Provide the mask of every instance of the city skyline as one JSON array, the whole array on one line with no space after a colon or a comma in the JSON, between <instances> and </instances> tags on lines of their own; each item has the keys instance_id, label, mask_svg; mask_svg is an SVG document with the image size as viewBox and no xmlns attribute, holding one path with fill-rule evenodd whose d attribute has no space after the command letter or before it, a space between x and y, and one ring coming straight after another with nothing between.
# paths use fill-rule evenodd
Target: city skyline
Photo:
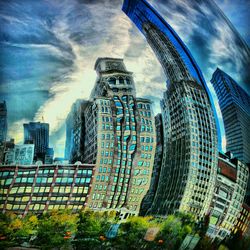
<instances>
[{"instance_id":1,"label":"city skyline","mask_svg":"<svg viewBox=\"0 0 250 250\"><path fill-rule=\"evenodd\" d=\"M23 18L29 21L38 17L32 36L25 28L20 32L11 33L4 29L1 43L6 51L12 47L14 51L2 69L12 78L5 78L1 87L7 98L0 103L0 116L2 132L0 136L0 187L1 191L0 204L3 219L7 222L8 212L20 215L21 221L30 216L41 217L66 211L84 221L81 213L95 214L100 213L104 216L115 216L116 222L98 233L101 246L110 248L109 234L115 228L116 234L112 239L124 237L119 228L130 221L131 225L127 230L132 231L134 221L143 235L133 234L144 249L153 249L144 241L152 241L152 246L158 241L159 248L173 248L172 239L176 238L180 248L203 249L203 245L211 244L211 250L222 244L231 245L231 241L240 242L250 237L250 213L249 150L248 129L250 125L250 101L248 81L250 74L247 70L250 63L250 51L248 46L213 0L202 0L193 2L178 0L168 6L166 1L126 0L106 1L70 0L58 1L42 0L28 9L29 0L22 6L13 1L4 5L0 3L0 15L9 25L16 24ZM45 54L35 55L33 64L19 62L20 68L9 72L8 63L34 48L40 52L42 48L51 51L45 61ZM60 236L61 240L69 239L68 245L91 243L95 236L86 238L83 234L78 235L67 227L65 236ZM7 99L12 95L17 105L19 91L23 93L15 129L12 120L15 114ZM37 70L45 71L44 78L38 85L32 81ZM0 237L4 245L10 240L7 225ZM39 236L40 225L36 225L38 230L26 236L27 244L32 244L34 234ZM178 216L182 222L190 224L189 228L176 229ZM42 88L47 91L48 96L42 101L38 93ZM12 79L15 83L16 89L3 87ZM12 10L16 17L6 17L4 10ZM20 42L6 42L18 37L25 42L20 46ZM162 239L163 233L171 236L170 240ZM27 120L31 110L35 111L31 120ZM182 237L173 235L173 231L180 231ZM163 229L157 226L158 222L165 222ZM46 16L39 13L47 6ZM6 138L7 126L9 135L13 134L13 138ZM22 122L23 134L17 125ZM18 13L22 9L22 17L18 19ZM155 227L142 228L151 223ZM87 228L98 225L91 222ZM86 7L99 12L86 11ZM39 26L46 28L41 33ZM20 74L27 77L24 82ZM170 20L178 20L178 25ZM48 80L53 69L53 77ZM58 15L52 15L56 9ZM27 9L31 16L26 16ZM94 78L90 72L95 72Z\"/></svg>"},{"instance_id":2,"label":"city skyline","mask_svg":"<svg viewBox=\"0 0 250 250\"><path fill-rule=\"evenodd\" d=\"M60 4L55 0L51 5L46 1L32 5L33 12L30 16L29 1L26 1L22 8L17 4L1 4L1 10L0 15L4 22L4 28L1 34L1 43L3 47L3 56L9 50L18 52L14 58L10 52L8 61L4 56L5 70L1 67L3 78L1 85L1 99L6 99L8 108L9 136L15 138L17 143L21 143L23 137L21 128L23 123L33 121L45 121L51 125L51 145L55 150L55 156L63 156L65 132L64 122L72 104L77 98L87 98L93 85L94 80L93 65L98 56L106 56L123 57L129 70L134 72L137 85L137 95L155 100L155 113L159 112L159 102L162 92L165 87L165 79L159 64L145 41L121 12L122 1L115 1L111 7L109 2L96 1L92 4L73 1L69 2L65 1ZM206 1L196 10L196 5L187 6L185 1L173 3L165 6L160 2L150 1L156 9L161 11L164 16L187 44L204 73L206 80L210 80L212 72L219 66L234 78L247 90L247 77L236 72L247 72L243 67L248 64L246 59L244 63L244 54L248 56L249 50L241 39L227 23L218 10ZM196 25L201 22L214 31L212 35ZM48 16L39 16L39 10L48 6ZM17 63L16 58L35 62L29 65ZM231 46L227 49L222 47L224 39L231 41ZM184 25L186 19L191 16L189 29L185 30ZM11 33L10 27L16 27L19 32L15 35ZM84 19L85 11L89 10L89 23ZM35 23L36 30L30 28L30 21ZM98 21L100 16L105 17L105 22ZM71 16L69 12L76 13L76 19ZM228 58L232 57L238 59L233 62ZM19 30L22 25L26 27L23 31ZM18 17L21 10L25 15ZM201 44L208 48L202 50ZM222 27L228 32L223 34ZM12 70L8 67L12 61ZM219 7L222 2L224 1L218 1ZM90 28L91 20L94 25ZM205 36L209 42L204 41ZM11 72L15 73L9 78ZM55 12L55 17L50 16ZM231 71L233 67L237 71ZM176 20L175 16L181 17Z\"/></svg>"}]
</instances>

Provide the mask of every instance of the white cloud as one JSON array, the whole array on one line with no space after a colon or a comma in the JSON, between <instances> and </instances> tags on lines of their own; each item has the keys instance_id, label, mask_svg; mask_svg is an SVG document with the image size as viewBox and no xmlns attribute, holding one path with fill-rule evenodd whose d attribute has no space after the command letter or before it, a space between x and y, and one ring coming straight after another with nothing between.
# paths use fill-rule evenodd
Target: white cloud
<instances>
[{"instance_id":1,"label":"white cloud","mask_svg":"<svg viewBox=\"0 0 250 250\"><path fill-rule=\"evenodd\" d=\"M73 7L67 9L55 24L52 30L57 39L68 46L71 50L74 56L73 71L69 74L60 82L55 82L50 90L52 97L45 102L40 108L36 114L34 120L39 122L43 119L50 124L50 132L51 136L59 130L64 123L72 104L78 99L88 99L95 82L96 76L94 69L93 70L95 61L98 57L123 57L130 43L128 34L131 24L120 11L114 12L111 5L109 6L111 17L103 17L102 12L102 6L98 5L91 5L89 8L90 14L95 16L94 20L100 20L100 18L109 18L112 25L109 29L108 37L112 37L112 42L106 41L100 41L101 45L97 44L96 46L85 46L76 42L70 37L71 33L71 28L68 22L67 16ZM62 148L63 144L64 138L58 138L58 143L53 147L56 153L63 152ZM97 32L101 32L102 27L102 23L98 21L91 27ZM69 3L68 1L64 1L64 3Z\"/></svg>"},{"instance_id":2,"label":"white cloud","mask_svg":"<svg viewBox=\"0 0 250 250\"><path fill-rule=\"evenodd\" d=\"M29 121L25 119L21 119L23 120L20 120L16 122L12 123L8 130L8 136L9 138L13 138L15 139L15 143L18 144L23 143L24 141L23 129L23 125L24 123L28 123Z\"/></svg>"},{"instance_id":3,"label":"white cloud","mask_svg":"<svg viewBox=\"0 0 250 250\"><path fill-rule=\"evenodd\" d=\"M127 16L121 12L122 1L119 3L110 1L98 2L89 4L79 3L81 1L65 0L61 1L57 0L52 1L48 0L46 2L54 8L59 15L54 17L50 27L42 20L35 21L41 26L54 36L62 46L58 47L50 44L17 44L20 46L45 50L55 56L73 60L73 64L69 74L60 76L60 80L53 82L50 91L50 98L43 104L35 115L34 121L40 121L43 119L50 124L50 132L53 137L64 123L71 106L75 100L81 98L88 99L95 82L96 74L93 69L95 61L98 57L119 57L123 58L128 70L134 72L134 78L138 96L155 96L160 99L165 88L165 79L160 65L151 49L147 44L143 36L135 27ZM214 13L209 10L206 4L201 4L202 13L197 9L193 3L187 0L180 0L169 3L152 0L153 3L180 36L185 43L192 45L193 40L192 35L197 33L198 31L207 33L206 27L200 27L198 20L202 15L206 15L217 34L205 34L208 39L207 44L211 54L204 53L204 58L209 62L207 67L203 69L207 80L211 79L211 75L217 66L228 68L235 67L236 70L233 76L238 80L243 66L242 63L249 54L243 49L239 52L232 30L226 26L224 21L219 19L214 20ZM15 128L19 125L21 129L18 129L17 138L21 138L22 125L22 120L11 125L10 134L14 135ZM58 138L57 145L53 145L56 153L61 154L63 146L64 137ZM223 65L224 61L233 58L234 61L229 65ZM32 22L32 17L25 15L25 21ZM221 114L218 108L218 102L215 100L215 105L219 113L220 120ZM61 69L56 69L59 74ZM8 20L13 22L19 20Z\"/></svg>"}]
</instances>

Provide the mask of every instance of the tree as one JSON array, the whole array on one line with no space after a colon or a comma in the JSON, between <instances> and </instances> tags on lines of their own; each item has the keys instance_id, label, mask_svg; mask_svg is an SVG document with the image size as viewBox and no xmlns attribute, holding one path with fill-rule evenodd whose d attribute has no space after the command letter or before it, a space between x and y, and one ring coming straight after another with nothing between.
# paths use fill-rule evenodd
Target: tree
<instances>
[{"instance_id":1,"label":"tree","mask_svg":"<svg viewBox=\"0 0 250 250\"><path fill-rule=\"evenodd\" d=\"M115 217L116 213L114 211L108 212L96 212L89 210L84 210L86 211L81 211L79 214L79 220L77 226L77 233L75 238L74 245L76 249L94 249L99 248L102 243L106 240L105 235L112 223L116 221Z\"/></svg>"},{"instance_id":2,"label":"tree","mask_svg":"<svg viewBox=\"0 0 250 250\"><path fill-rule=\"evenodd\" d=\"M11 240L11 235L12 231L9 226L10 224L10 214L6 213L7 214L0 214L0 249L4 249L13 245L12 241Z\"/></svg>"},{"instance_id":3,"label":"tree","mask_svg":"<svg viewBox=\"0 0 250 250\"><path fill-rule=\"evenodd\" d=\"M119 230L118 237L111 241L111 245L115 247L115 249L129 249L137 249L140 245L144 244L144 240L143 239L147 230L149 227L153 222L151 221L150 223L151 217L142 217L132 216L134 217L130 217L127 221L122 223Z\"/></svg>"},{"instance_id":4,"label":"tree","mask_svg":"<svg viewBox=\"0 0 250 250\"><path fill-rule=\"evenodd\" d=\"M3 245L10 246L20 245L25 242L29 242L32 236L36 235L37 230L36 232L37 227L38 219L35 215L27 215L24 219L19 215L13 214L15 213L8 213L10 212L3 214L0 215L0 237L1 241L0 242L0 246L5 246Z\"/></svg>"},{"instance_id":5,"label":"tree","mask_svg":"<svg viewBox=\"0 0 250 250\"><path fill-rule=\"evenodd\" d=\"M56 248L58 249L63 247L64 249L70 248L70 243L72 235L76 233L76 227L78 219L78 214L72 214L70 210L51 210L53 211L43 214L39 220L38 225L37 236L33 243L41 247L41 249L49 249Z\"/></svg>"}]
</instances>

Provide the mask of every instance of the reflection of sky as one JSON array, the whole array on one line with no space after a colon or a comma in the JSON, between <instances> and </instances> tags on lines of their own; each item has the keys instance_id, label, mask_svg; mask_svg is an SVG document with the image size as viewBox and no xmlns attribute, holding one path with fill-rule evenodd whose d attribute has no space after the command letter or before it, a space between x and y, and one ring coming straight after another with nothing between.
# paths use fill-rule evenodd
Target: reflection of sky
<instances>
[{"instance_id":1,"label":"reflection of sky","mask_svg":"<svg viewBox=\"0 0 250 250\"><path fill-rule=\"evenodd\" d=\"M1 24L0 43L0 100L6 99L8 108L9 137L14 137L18 143L23 141L23 123L29 121L44 121L50 123L50 143L55 149L57 155L62 157L64 148L64 137L65 131L64 122L71 105L77 98L88 98L95 81L96 75L93 69L96 58L106 56L124 58L128 70L133 71L137 89L138 96L152 98L155 102L156 111L160 110L158 103L165 88L165 79L159 64L151 50L140 33L121 10L122 0L92 0L43 0L39 1L25 0L21 1L17 0L0 1L0 20ZM190 49L201 68L207 81L209 81L212 73L218 66L227 72L246 89L250 89L246 84L250 78L247 71L247 60L250 54L249 49L234 31L227 24L210 0L202 0L196 1L180 0L172 1L168 0L154 1L149 1L164 17L177 32ZM236 26L238 30L249 44L249 37L245 15L248 8L242 8L242 1L237 1L215 0ZM240 9L239 13L231 10ZM249 5L249 1L245 1L245 5Z\"/></svg>"},{"instance_id":2,"label":"reflection of sky","mask_svg":"<svg viewBox=\"0 0 250 250\"><path fill-rule=\"evenodd\" d=\"M249 14L250 4L250 0L236 0L238 1L232 0L215 0L215 1L223 11L228 18L237 29L237 30L246 41L249 46L250 42L250 28L249 30L250 25Z\"/></svg>"}]
</instances>

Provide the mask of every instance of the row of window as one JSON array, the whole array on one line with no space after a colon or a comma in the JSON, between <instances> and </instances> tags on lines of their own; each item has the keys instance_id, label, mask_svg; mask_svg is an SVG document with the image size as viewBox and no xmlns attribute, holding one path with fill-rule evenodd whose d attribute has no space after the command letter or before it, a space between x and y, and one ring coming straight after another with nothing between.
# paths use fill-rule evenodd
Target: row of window
<instances>
[{"instance_id":1,"label":"row of window","mask_svg":"<svg viewBox=\"0 0 250 250\"><path fill-rule=\"evenodd\" d=\"M119 77L119 78L112 77L108 79L108 83L114 85L125 84L130 85L132 84L130 79L128 78Z\"/></svg>"},{"instance_id":2,"label":"row of window","mask_svg":"<svg viewBox=\"0 0 250 250\"><path fill-rule=\"evenodd\" d=\"M145 109L150 110L150 106L151 105L147 104L138 103L137 106L137 108L141 109Z\"/></svg>"},{"instance_id":3,"label":"row of window","mask_svg":"<svg viewBox=\"0 0 250 250\"><path fill-rule=\"evenodd\" d=\"M154 138L152 137L145 137L141 136L140 138L140 142L151 143L155 142L154 141Z\"/></svg>"},{"instance_id":4,"label":"row of window","mask_svg":"<svg viewBox=\"0 0 250 250\"><path fill-rule=\"evenodd\" d=\"M67 205L67 206L63 204L54 205L56 204L52 204L48 206L48 210L57 209L65 209L67 207L69 209L78 210L82 209L83 205ZM18 211L25 210L26 206L27 205L13 204L7 204L6 209L9 210L16 210ZM44 211L45 207L45 205L43 204L30 204L29 209L31 211Z\"/></svg>"},{"instance_id":5,"label":"row of window","mask_svg":"<svg viewBox=\"0 0 250 250\"><path fill-rule=\"evenodd\" d=\"M140 111L140 115L145 117L149 117L150 119L151 115L151 112L149 111Z\"/></svg>"},{"instance_id":6,"label":"row of window","mask_svg":"<svg viewBox=\"0 0 250 250\"><path fill-rule=\"evenodd\" d=\"M109 140L114 140L114 134L102 134L101 137L102 140L106 140L104 139Z\"/></svg>"},{"instance_id":7,"label":"row of window","mask_svg":"<svg viewBox=\"0 0 250 250\"><path fill-rule=\"evenodd\" d=\"M28 186L21 187L23 186L16 186L18 187L13 187L10 191L10 196L15 195L22 195L25 193L30 193L32 192L32 188L31 186L27 187ZM50 186L46 187L36 186L34 188L33 195L43 195L44 192L49 193L51 188ZM52 191L54 193L70 193L71 191L71 186L64 187L62 186L54 186L54 187ZM81 193L87 193L89 189L89 187L75 186L74 187L72 191L73 194ZM4 194L7 194L7 192L4 192ZM6 189L5 189L6 191L8 190Z\"/></svg>"},{"instance_id":8,"label":"row of window","mask_svg":"<svg viewBox=\"0 0 250 250\"><path fill-rule=\"evenodd\" d=\"M141 125L141 132L145 132L143 131L149 132L153 132L153 126L149 126Z\"/></svg>"},{"instance_id":9,"label":"row of window","mask_svg":"<svg viewBox=\"0 0 250 250\"><path fill-rule=\"evenodd\" d=\"M113 121L112 117L106 116L102 116L102 122L112 122Z\"/></svg>"}]
</instances>

